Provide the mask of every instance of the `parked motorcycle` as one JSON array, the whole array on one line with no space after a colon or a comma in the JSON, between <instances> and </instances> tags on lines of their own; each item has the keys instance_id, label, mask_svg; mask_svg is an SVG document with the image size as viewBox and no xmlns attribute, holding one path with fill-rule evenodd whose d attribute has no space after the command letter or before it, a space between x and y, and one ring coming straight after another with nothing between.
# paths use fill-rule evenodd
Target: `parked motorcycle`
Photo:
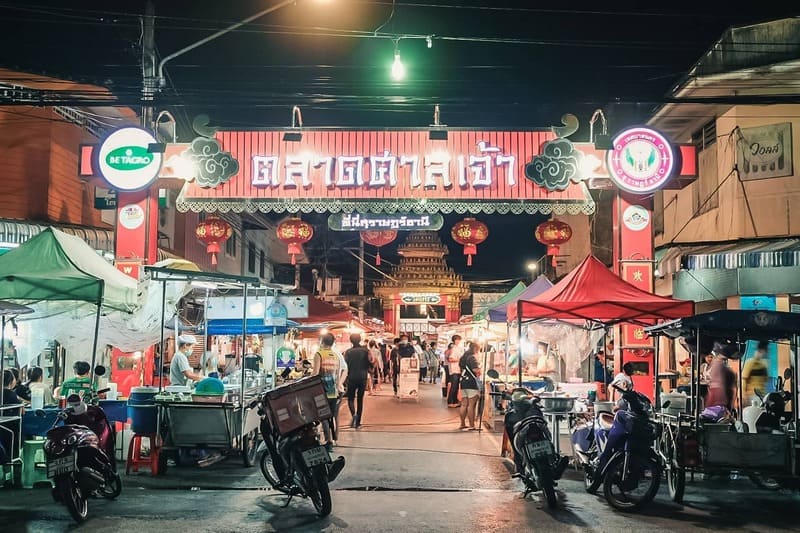
<instances>
[{"instance_id":1,"label":"parked motorcycle","mask_svg":"<svg viewBox=\"0 0 800 533\"><path fill-rule=\"evenodd\" d=\"M542 412L539 398L527 388L515 388L512 392L507 391L490 393L510 402L504 418L505 429L512 445L516 470L514 477L520 478L525 486L525 496L532 492L543 491L549 507L554 508L557 503L555 488L568 463L568 458L557 455L553 446L551 433ZM487 373L491 376L491 370Z\"/></svg>"},{"instance_id":2,"label":"parked motorcycle","mask_svg":"<svg viewBox=\"0 0 800 533\"><path fill-rule=\"evenodd\" d=\"M68 395L66 408L59 412L53 425L47 433L44 448L48 478L53 480L54 486L52 494L55 501L64 504L75 521L81 523L88 517L88 500L91 496L112 499L118 497L122 489L121 479L116 467L115 452L115 430L98 403L99 396L111 389L105 389L95 393L88 389L82 398L77 394ZM102 375L105 371L97 372L103 367L98 367L95 375ZM37 416L44 416L44 411L37 410Z\"/></svg>"},{"instance_id":3,"label":"parked motorcycle","mask_svg":"<svg viewBox=\"0 0 800 533\"><path fill-rule=\"evenodd\" d=\"M592 464L595 463L605 448L609 432L613 424L614 416L610 411L597 410L597 404L595 404L595 411L591 419L580 421L571 428L571 441L574 460L582 467L584 474L584 482L586 491L592 494L596 492L603 480L592 475Z\"/></svg>"},{"instance_id":4,"label":"parked motorcycle","mask_svg":"<svg viewBox=\"0 0 800 533\"><path fill-rule=\"evenodd\" d=\"M288 506L295 495L310 498L319 516L324 517L331 513L332 507L329 483L334 481L345 466L345 459L341 456L332 461L329 451L320 442L317 429L320 421L314 421L302 426L287 434L282 435L271 420L268 394L263 394L249 406L257 409L261 419L261 430L263 441L259 447L260 467L263 475L273 488L288 495L289 499L286 504Z\"/></svg>"},{"instance_id":5,"label":"parked motorcycle","mask_svg":"<svg viewBox=\"0 0 800 533\"><path fill-rule=\"evenodd\" d=\"M657 427L651 419L652 405L647 397L635 391L627 391L612 385L619 392L627 405L625 409L618 410L605 437L605 444L598 447L597 457L584 466L588 492L594 492L602 483L604 496L611 506L622 511L637 511L653 500L659 488L662 472L662 466L653 446L657 436ZM605 416L599 424L605 427L608 420Z\"/></svg>"}]
</instances>

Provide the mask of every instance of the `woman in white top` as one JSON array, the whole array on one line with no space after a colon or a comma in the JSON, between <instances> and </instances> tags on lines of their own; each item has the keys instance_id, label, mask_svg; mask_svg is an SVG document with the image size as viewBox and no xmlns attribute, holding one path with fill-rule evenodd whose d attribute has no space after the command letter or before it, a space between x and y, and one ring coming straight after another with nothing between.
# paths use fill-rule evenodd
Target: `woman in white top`
<instances>
[{"instance_id":1,"label":"woman in white top","mask_svg":"<svg viewBox=\"0 0 800 533\"><path fill-rule=\"evenodd\" d=\"M43 370L39 367L33 367L28 370L28 381L27 386L31 391L31 398L34 394L34 390L39 390L40 388L43 392L43 405L54 405L58 403L54 397L51 388L43 382Z\"/></svg>"}]
</instances>

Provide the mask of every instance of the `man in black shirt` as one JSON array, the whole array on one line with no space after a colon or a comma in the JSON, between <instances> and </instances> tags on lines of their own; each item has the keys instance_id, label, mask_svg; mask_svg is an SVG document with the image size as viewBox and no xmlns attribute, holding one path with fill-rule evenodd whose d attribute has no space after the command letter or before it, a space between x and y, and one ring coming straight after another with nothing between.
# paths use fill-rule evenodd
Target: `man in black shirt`
<instances>
[{"instance_id":1,"label":"man in black shirt","mask_svg":"<svg viewBox=\"0 0 800 533\"><path fill-rule=\"evenodd\" d=\"M363 410L363 400L370 367L369 356L369 351L365 347L361 345L361 337L359 333L354 333L349 336L353 346L344 353L344 357L347 364L348 371L347 384L347 397L349 409L353 418L352 426L356 428L360 427ZM358 401L354 406L354 400Z\"/></svg>"}]
</instances>

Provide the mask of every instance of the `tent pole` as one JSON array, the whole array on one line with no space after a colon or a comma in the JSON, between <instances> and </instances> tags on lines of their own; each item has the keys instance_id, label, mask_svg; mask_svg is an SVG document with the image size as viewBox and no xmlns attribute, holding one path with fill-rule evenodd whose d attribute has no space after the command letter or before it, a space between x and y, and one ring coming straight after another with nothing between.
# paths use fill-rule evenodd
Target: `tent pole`
<instances>
[{"instance_id":1,"label":"tent pole","mask_svg":"<svg viewBox=\"0 0 800 533\"><path fill-rule=\"evenodd\" d=\"M505 358L504 365L504 384L507 389L508 383L508 371L509 373L508 364L508 360L510 349L510 324L506 321L506 329L507 333L506 338L504 354L505 355L504 360Z\"/></svg>"},{"instance_id":2,"label":"tent pole","mask_svg":"<svg viewBox=\"0 0 800 533\"><path fill-rule=\"evenodd\" d=\"M485 409L486 384L487 358L488 354L486 348L486 339L484 334L483 341L481 347L483 351L483 367L482 371L483 379L481 384L481 393L479 397L480 406L478 424L479 422L478 431L481 434L483 423L483 416Z\"/></svg>"},{"instance_id":3,"label":"tent pole","mask_svg":"<svg viewBox=\"0 0 800 533\"><path fill-rule=\"evenodd\" d=\"M94 387L96 357L96 353L98 344L98 340L100 319L102 302L102 295L104 291L104 282L101 280L100 291L101 295L98 301L95 322L92 355L92 361L90 371L90 382Z\"/></svg>"},{"instance_id":4,"label":"tent pole","mask_svg":"<svg viewBox=\"0 0 800 533\"><path fill-rule=\"evenodd\" d=\"M159 367L158 371L159 379L159 393L161 393L163 389L163 373L166 349L165 344L165 337L164 333L165 325L166 285L166 279L162 279L161 317L160 348Z\"/></svg>"},{"instance_id":5,"label":"tent pole","mask_svg":"<svg viewBox=\"0 0 800 533\"><path fill-rule=\"evenodd\" d=\"M1 374L4 381L5 379L5 337L6 315L2 315L0 334L0 376ZM0 406L4 405L3 401L4 399L4 393L5 385L0 388Z\"/></svg>"},{"instance_id":6,"label":"tent pole","mask_svg":"<svg viewBox=\"0 0 800 533\"><path fill-rule=\"evenodd\" d=\"M654 379L654 400L657 412L661 411L660 388L660 382L658 372L659 367L660 341L661 337L657 335L654 339L654 363L653 367Z\"/></svg>"},{"instance_id":7,"label":"tent pole","mask_svg":"<svg viewBox=\"0 0 800 533\"><path fill-rule=\"evenodd\" d=\"M517 316L518 338L518 362L517 360L518 368L518 383L520 388L522 387L523 379L522 372L523 374L522 349L522 304L521 300L517 300Z\"/></svg>"},{"instance_id":8,"label":"tent pole","mask_svg":"<svg viewBox=\"0 0 800 533\"><path fill-rule=\"evenodd\" d=\"M242 330L241 353L241 358L240 362L241 368L240 399L239 398L240 410L240 436L239 443L242 453L245 453L244 446L245 412L245 365L245 353L247 330L247 317L248 313L247 296L248 284L244 281L243 288L243 317Z\"/></svg>"},{"instance_id":9,"label":"tent pole","mask_svg":"<svg viewBox=\"0 0 800 533\"><path fill-rule=\"evenodd\" d=\"M695 428L699 427L699 416L700 412L699 405L699 389L696 382L699 382L699 377L701 360L700 353L701 342L700 335L700 330L698 326L695 331L696 335L696 343L697 363L692 365L692 377L691 390L693 405Z\"/></svg>"}]
</instances>

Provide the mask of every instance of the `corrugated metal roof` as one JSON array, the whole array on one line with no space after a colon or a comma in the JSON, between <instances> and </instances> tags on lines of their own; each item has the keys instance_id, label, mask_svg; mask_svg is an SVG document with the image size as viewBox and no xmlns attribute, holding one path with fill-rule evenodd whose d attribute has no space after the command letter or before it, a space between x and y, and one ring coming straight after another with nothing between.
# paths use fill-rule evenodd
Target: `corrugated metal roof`
<instances>
[{"instance_id":1,"label":"corrugated metal roof","mask_svg":"<svg viewBox=\"0 0 800 533\"><path fill-rule=\"evenodd\" d=\"M800 239L794 238L760 241L751 241L689 246L676 246L661 250L662 254L658 265L661 274L666 275L682 270L721 269L755 268L800 266Z\"/></svg>"}]
</instances>

